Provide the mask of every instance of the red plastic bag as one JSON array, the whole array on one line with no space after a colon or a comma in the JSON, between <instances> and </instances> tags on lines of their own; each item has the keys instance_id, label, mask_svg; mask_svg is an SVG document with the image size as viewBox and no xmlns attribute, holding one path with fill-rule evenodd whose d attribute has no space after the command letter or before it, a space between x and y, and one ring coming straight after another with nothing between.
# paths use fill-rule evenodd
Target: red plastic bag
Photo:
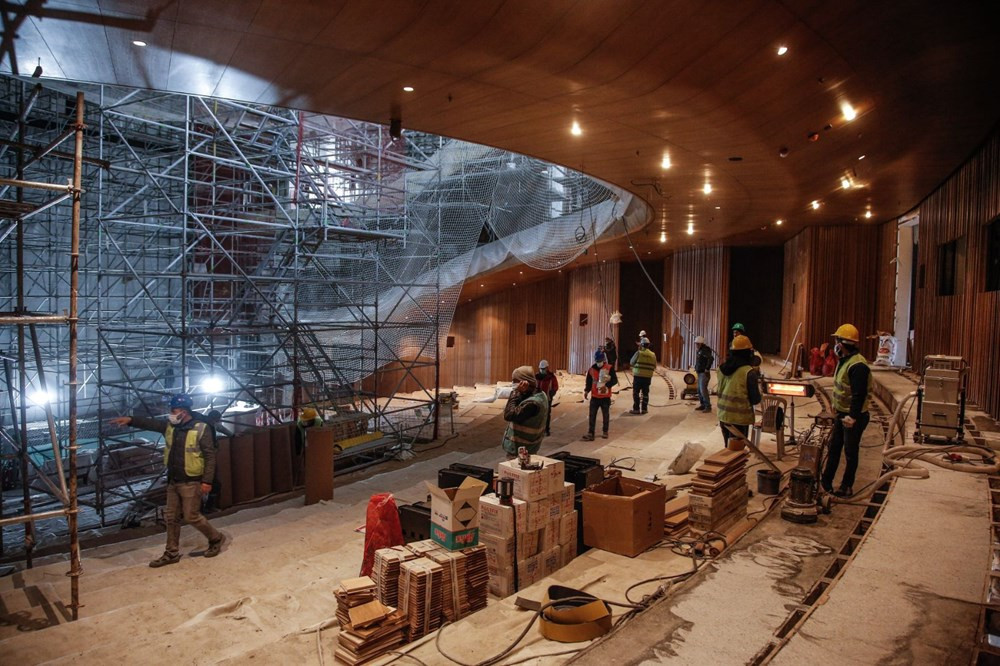
<instances>
[{"instance_id":1,"label":"red plastic bag","mask_svg":"<svg viewBox=\"0 0 1000 666\"><path fill-rule=\"evenodd\" d=\"M363 563L359 576L369 576L373 569L374 554L376 550L404 544L403 536L398 511L391 493L374 494L370 499L367 509Z\"/></svg>"}]
</instances>

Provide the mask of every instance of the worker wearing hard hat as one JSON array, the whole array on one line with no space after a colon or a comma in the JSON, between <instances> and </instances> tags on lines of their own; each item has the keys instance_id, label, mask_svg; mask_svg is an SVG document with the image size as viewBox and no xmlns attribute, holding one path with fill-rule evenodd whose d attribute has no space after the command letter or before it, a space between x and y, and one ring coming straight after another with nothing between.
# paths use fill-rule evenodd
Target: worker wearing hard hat
<instances>
[{"instance_id":1,"label":"worker wearing hard hat","mask_svg":"<svg viewBox=\"0 0 1000 666\"><path fill-rule=\"evenodd\" d=\"M502 445L509 457L517 456L519 447L525 447L529 454L537 454L544 438L549 409L549 397L539 389L535 374L531 366L520 366L513 371L512 380L515 386L504 409L503 417L508 424L504 434Z\"/></svg>"},{"instance_id":2,"label":"worker wearing hard hat","mask_svg":"<svg viewBox=\"0 0 1000 666\"><path fill-rule=\"evenodd\" d=\"M630 362L634 378L633 383L633 407L629 414L646 414L649 401L649 394L652 377L657 365L656 354L649 349L650 343L648 338L642 337L639 342L640 349L632 356Z\"/></svg>"},{"instance_id":3,"label":"worker wearing hard hat","mask_svg":"<svg viewBox=\"0 0 1000 666\"><path fill-rule=\"evenodd\" d=\"M740 335L747 336L746 329L744 325L739 322L733 324L731 329L732 337L734 338Z\"/></svg>"},{"instance_id":4,"label":"worker wearing hard hat","mask_svg":"<svg viewBox=\"0 0 1000 666\"><path fill-rule=\"evenodd\" d=\"M709 387L710 374L711 368L714 362L714 351L706 344L703 336L700 335L695 338L697 349L695 368L698 384L699 406L695 408L696 411L711 412L711 405Z\"/></svg>"},{"instance_id":5,"label":"worker wearing hard hat","mask_svg":"<svg viewBox=\"0 0 1000 666\"><path fill-rule=\"evenodd\" d=\"M835 342L834 351L839 360L834 376L833 408L837 414L831 436L826 466L822 474L822 486L826 491L842 497L853 496L853 486L858 463L861 437L870 420L869 408L871 399L872 375L867 362L858 349L861 334L853 324L842 324L833 335ZM838 489L833 492L833 483L843 449L846 459L844 472Z\"/></svg>"},{"instance_id":6,"label":"worker wearing hard hat","mask_svg":"<svg viewBox=\"0 0 1000 666\"><path fill-rule=\"evenodd\" d=\"M299 412L294 433L293 462L292 469L293 485L298 486L305 482L305 449L307 442L309 429L322 426L324 422L322 418L314 407L302 407Z\"/></svg>"},{"instance_id":7,"label":"worker wearing hard hat","mask_svg":"<svg viewBox=\"0 0 1000 666\"><path fill-rule=\"evenodd\" d=\"M167 471L166 504L164 515L167 531L167 541L164 554L149 563L150 567L157 568L180 561L180 542L181 518L201 532L208 540L208 547L202 554L206 557L218 556L225 536L212 526L201 512L202 497L210 492L215 473L216 451L212 429L205 421L194 417L192 398L188 394L180 393L173 396L169 401L170 412L166 419L131 416L115 417L109 421L116 425L133 427L162 433L165 441L164 461Z\"/></svg>"},{"instance_id":8,"label":"worker wearing hard hat","mask_svg":"<svg viewBox=\"0 0 1000 666\"><path fill-rule=\"evenodd\" d=\"M617 385L617 377L615 369L607 363L603 347L599 347L594 354L594 363L588 370L585 383L584 400L591 396L589 409L588 426L588 433L581 438L589 442L595 439L596 416L599 409L602 413L602 438L607 439L609 428L612 387Z\"/></svg>"},{"instance_id":9,"label":"worker wearing hard hat","mask_svg":"<svg viewBox=\"0 0 1000 666\"><path fill-rule=\"evenodd\" d=\"M759 372L752 366L753 352L752 344L748 337L737 334L730 346L730 356L720 366L717 373L718 393L718 416L723 434L724 442L728 442L731 434L727 426L733 426L745 436L749 436L749 428L754 422L755 418L753 406L760 403L761 397L759 386Z\"/></svg>"},{"instance_id":10,"label":"worker wearing hard hat","mask_svg":"<svg viewBox=\"0 0 1000 666\"><path fill-rule=\"evenodd\" d=\"M546 417L545 434L550 435L551 412L553 406L554 396L559 389L559 385L556 375L549 370L549 365L548 361L543 359L539 363L539 372L535 375L537 386L539 391L547 396L549 401L549 409Z\"/></svg>"}]
</instances>

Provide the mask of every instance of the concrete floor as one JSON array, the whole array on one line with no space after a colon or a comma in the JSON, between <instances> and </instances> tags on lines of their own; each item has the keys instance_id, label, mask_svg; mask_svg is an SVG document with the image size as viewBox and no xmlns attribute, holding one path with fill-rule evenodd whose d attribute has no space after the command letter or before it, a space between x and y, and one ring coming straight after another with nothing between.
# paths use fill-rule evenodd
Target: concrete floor
<instances>
[{"instance_id":1,"label":"concrete floor","mask_svg":"<svg viewBox=\"0 0 1000 666\"><path fill-rule=\"evenodd\" d=\"M493 392L486 388L462 390L456 438L415 458L339 478L334 501L303 508L300 497L212 520L231 540L218 559L185 557L179 564L152 571L145 563L162 552L163 534L84 550L81 621L67 623L63 606L68 596L65 561L54 561L0 580L0 663L249 663L331 663L337 628L315 630L332 618L336 605L331 592L340 578L358 575L364 538L358 532L370 494L392 490L400 504L425 498L424 482L453 461L493 466L501 458L502 402L472 402ZM969 661L976 605L987 569L989 517L984 479L934 469L930 481L899 480L884 510L841 579L824 594L823 602L774 658L785 663L818 657L840 663ZM720 558L611 637L577 656L582 663L745 663L776 638L774 634L837 555L865 508L843 505L811 527L786 523L773 511ZM666 476L667 466L686 441L703 441L709 454L722 446L715 416L692 412L693 403L668 400L665 383L655 380L649 416L627 416L632 394L622 391L614 405L610 440L579 441L586 428L586 405L581 402L582 377L567 377L543 453L565 450L635 465L634 477L656 475L675 486L691 477ZM584 589L610 600L623 600L624 589L637 580L689 570L692 562L662 547L630 559L594 549L520 595L537 600L553 582ZM443 651L468 662L489 658L515 639L530 617L508 598L444 630L440 641ZM550 644L533 629L509 659L541 664L563 663L573 656L542 656L587 645ZM858 486L876 477L880 431L873 425L867 431ZM426 664L449 664L430 639L406 648ZM201 551L203 537L185 527L181 551ZM819 407L799 403L796 424L799 429ZM750 512L763 507L763 496L751 498ZM635 592L653 592L655 584Z\"/></svg>"}]
</instances>

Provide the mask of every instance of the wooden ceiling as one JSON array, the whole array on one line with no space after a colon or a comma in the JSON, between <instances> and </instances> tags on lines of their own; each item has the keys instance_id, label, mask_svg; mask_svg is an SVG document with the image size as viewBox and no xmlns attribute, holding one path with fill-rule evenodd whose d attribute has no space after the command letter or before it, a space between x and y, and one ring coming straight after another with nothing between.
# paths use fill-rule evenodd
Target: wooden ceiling
<instances>
[{"instance_id":1,"label":"wooden ceiling","mask_svg":"<svg viewBox=\"0 0 1000 666\"><path fill-rule=\"evenodd\" d=\"M910 211L971 154L1000 117L1000 25L990 3L755 0L704 2L693 0L482 0L475 1L359 0L27 0L4 3L3 70L29 74L40 60L45 76L221 96L386 123L398 111L405 127L497 146L576 168L636 193L650 205L651 224L638 241L642 255L655 257L692 243L779 244L808 224L874 224ZM628 251L622 242L608 246L608 257ZM841 107L846 101L858 116L846 121ZM581 127L580 137L569 133L573 121ZM661 226L668 232L668 243L659 243Z\"/></svg>"}]
</instances>

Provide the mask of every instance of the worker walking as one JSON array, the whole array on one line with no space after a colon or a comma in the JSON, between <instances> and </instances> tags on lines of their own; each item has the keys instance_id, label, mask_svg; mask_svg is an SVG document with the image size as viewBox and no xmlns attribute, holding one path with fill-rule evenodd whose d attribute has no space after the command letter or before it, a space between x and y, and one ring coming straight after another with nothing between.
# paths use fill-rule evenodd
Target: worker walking
<instances>
[{"instance_id":1,"label":"worker walking","mask_svg":"<svg viewBox=\"0 0 1000 666\"><path fill-rule=\"evenodd\" d=\"M517 456L518 448L524 446L530 454L537 454L545 435L549 411L549 396L539 390L535 374L531 366L520 366L512 372L512 380L515 386L504 409L503 417L508 423L503 438L502 447L509 457Z\"/></svg>"},{"instance_id":2,"label":"worker walking","mask_svg":"<svg viewBox=\"0 0 1000 666\"><path fill-rule=\"evenodd\" d=\"M630 360L633 376L633 407L629 414L646 414L648 406L651 380L656 368L657 363L656 354L649 349L650 341L644 337L639 340L640 347Z\"/></svg>"},{"instance_id":3,"label":"worker walking","mask_svg":"<svg viewBox=\"0 0 1000 666\"><path fill-rule=\"evenodd\" d=\"M535 375L538 389L542 393L548 397L549 407L546 418L545 429L546 436L550 435L550 429L551 415L554 397L559 388L558 381L555 374L549 371L549 365L548 361L543 359L539 363L539 372Z\"/></svg>"},{"instance_id":4,"label":"worker walking","mask_svg":"<svg viewBox=\"0 0 1000 666\"><path fill-rule=\"evenodd\" d=\"M618 356L617 348L614 340L610 337L605 337L604 349L607 363L617 370L618 368L617 364Z\"/></svg>"},{"instance_id":5,"label":"worker walking","mask_svg":"<svg viewBox=\"0 0 1000 666\"><path fill-rule=\"evenodd\" d=\"M839 359L834 376L833 408L836 412L826 465L822 475L822 486L828 492L833 492L833 483L843 450L846 460L844 472L839 487L833 494L842 497L853 496L853 485L858 464L861 437L870 420L869 412L872 386L872 375L867 361L858 349L860 338L858 329L850 324L842 324L833 335L835 341L834 352Z\"/></svg>"},{"instance_id":6,"label":"worker walking","mask_svg":"<svg viewBox=\"0 0 1000 666\"><path fill-rule=\"evenodd\" d=\"M295 428L292 466L293 486L302 486L305 482L305 448L307 443L308 429L322 426L325 422L314 407L305 407L300 409Z\"/></svg>"},{"instance_id":7,"label":"worker walking","mask_svg":"<svg viewBox=\"0 0 1000 666\"><path fill-rule=\"evenodd\" d=\"M606 357L603 348L598 348L594 354L594 363L589 369L586 377L584 399L591 397L589 409L588 433L581 438L591 442L595 437L596 416L599 409L602 413L602 438L607 439L609 428L612 387L617 385L617 377L615 369L606 362Z\"/></svg>"},{"instance_id":8,"label":"worker walking","mask_svg":"<svg viewBox=\"0 0 1000 666\"><path fill-rule=\"evenodd\" d=\"M167 542L164 554L149 563L149 567L160 567L178 562L181 556L179 550L181 517L208 538L208 547L204 552L205 558L219 555L225 538L201 513L202 496L210 493L215 472L216 452L211 427L203 421L194 419L192 411L193 400L189 395L182 393L173 396L170 401L170 413L166 420L134 416L115 417L109 421L113 424L160 432L165 438L164 463L167 468L166 506L164 514L167 530Z\"/></svg>"},{"instance_id":9,"label":"worker walking","mask_svg":"<svg viewBox=\"0 0 1000 666\"><path fill-rule=\"evenodd\" d=\"M723 434L724 442L728 443L731 434L726 426L733 426L745 436L749 436L749 427L754 423L755 417L753 406L760 403L761 397L759 386L759 372L752 367L753 350L751 341L745 336L737 334L730 346L730 356L720 366L717 373L718 393L718 416Z\"/></svg>"},{"instance_id":10,"label":"worker walking","mask_svg":"<svg viewBox=\"0 0 1000 666\"><path fill-rule=\"evenodd\" d=\"M694 411L711 412L711 407L709 387L710 374L711 368L714 362L714 352L704 341L704 336L698 335L695 340L697 347L697 352L695 369L698 385L698 393L700 404Z\"/></svg>"}]
</instances>

